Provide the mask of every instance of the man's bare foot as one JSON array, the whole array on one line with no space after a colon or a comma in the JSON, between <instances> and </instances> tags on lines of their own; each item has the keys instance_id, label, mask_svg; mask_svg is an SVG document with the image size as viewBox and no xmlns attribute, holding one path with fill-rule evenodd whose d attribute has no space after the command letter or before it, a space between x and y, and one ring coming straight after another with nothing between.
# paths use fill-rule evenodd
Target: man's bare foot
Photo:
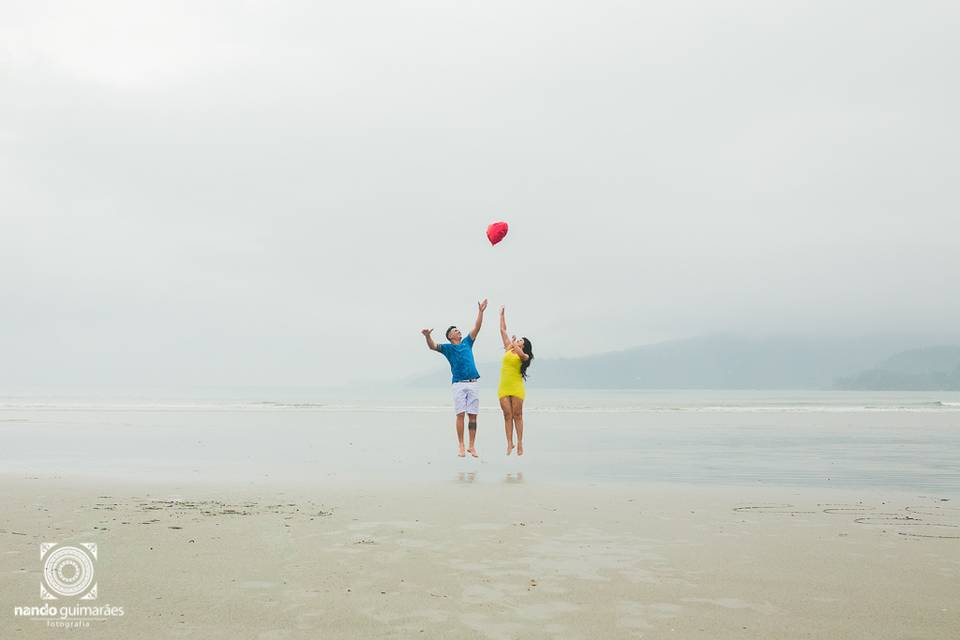
<instances>
[{"instance_id":1,"label":"man's bare foot","mask_svg":"<svg viewBox=\"0 0 960 640\"><path fill-rule=\"evenodd\" d=\"M478 457L478 453L474 447L471 447L466 450L474 457Z\"/></svg>"},{"instance_id":2,"label":"man's bare foot","mask_svg":"<svg viewBox=\"0 0 960 640\"><path fill-rule=\"evenodd\" d=\"M506 443L508 444L507 448L506 455L509 456L513 450L515 445L511 442Z\"/></svg>"},{"instance_id":3,"label":"man's bare foot","mask_svg":"<svg viewBox=\"0 0 960 640\"><path fill-rule=\"evenodd\" d=\"M522 457L523 453L523 446L522 442L518 442L517 447L517 455Z\"/></svg>"},{"instance_id":4,"label":"man's bare foot","mask_svg":"<svg viewBox=\"0 0 960 640\"><path fill-rule=\"evenodd\" d=\"M459 445L458 456L461 457L465 457L465 449L463 444Z\"/></svg>"}]
</instances>

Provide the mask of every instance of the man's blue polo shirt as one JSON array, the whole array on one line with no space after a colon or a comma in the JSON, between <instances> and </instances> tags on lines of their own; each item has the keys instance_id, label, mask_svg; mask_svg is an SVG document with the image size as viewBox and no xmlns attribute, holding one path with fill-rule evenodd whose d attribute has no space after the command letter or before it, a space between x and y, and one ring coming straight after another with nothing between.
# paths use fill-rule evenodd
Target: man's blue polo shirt
<instances>
[{"instance_id":1,"label":"man's blue polo shirt","mask_svg":"<svg viewBox=\"0 0 960 640\"><path fill-rule=\"evenodd\" d=\"M450 363L453 383L480 378L477 371L472 350L474 342L473 338L468 334L459 344L445 343L438 345L439 352L445 356Z\"/></svg>"}]
</instances>

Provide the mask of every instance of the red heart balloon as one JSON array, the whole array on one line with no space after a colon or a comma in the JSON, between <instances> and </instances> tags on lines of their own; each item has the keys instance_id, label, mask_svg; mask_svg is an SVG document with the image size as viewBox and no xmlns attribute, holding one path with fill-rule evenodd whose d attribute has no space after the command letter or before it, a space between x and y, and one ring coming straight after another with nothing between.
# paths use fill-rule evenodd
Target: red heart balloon
<instances>
[{"instance_id":1,"label":"red heart balloon","mask_svg":"<svg viewBox=\"0 0 960 640\"><path fill-rule=\"evenodd\" d=\"M501 241L507 235L508 229L508 224L505 222L499 221L493 223L488 226L486 234L492 245L495 245Z\"/></svg>"}]
</instances>

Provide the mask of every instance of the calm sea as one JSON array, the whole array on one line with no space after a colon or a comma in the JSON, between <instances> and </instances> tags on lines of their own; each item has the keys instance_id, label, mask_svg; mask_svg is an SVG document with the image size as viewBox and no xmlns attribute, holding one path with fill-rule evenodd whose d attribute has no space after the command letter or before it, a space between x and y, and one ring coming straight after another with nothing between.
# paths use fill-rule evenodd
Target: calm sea
<instances>
[{"instance_id":1,"label":"calm sea","mask_svg":"<svg viewBox=\"0 0 960 640\"><path fill-rule=\"evenodd\" d=\"M0 471L26 477L99 477L138 481L270 484L489 482L560 483L666 483L896 489L960 497L960 392L895 393L821 392L530 390L525 412L525 457L506 457L503 423L493 389L483 389L478 444L480 459L458 459L448 388L426 390L269 388L9 390L0 393Z\"/></svg>"}]
</instances>

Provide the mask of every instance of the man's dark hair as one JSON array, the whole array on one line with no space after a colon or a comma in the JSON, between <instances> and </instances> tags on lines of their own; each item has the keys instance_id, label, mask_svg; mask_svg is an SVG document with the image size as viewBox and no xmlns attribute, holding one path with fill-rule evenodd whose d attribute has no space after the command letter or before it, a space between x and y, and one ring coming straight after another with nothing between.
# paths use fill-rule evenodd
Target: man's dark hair
<instances>
[{"instance_id":1,"label":"man's dark hair","mask_svg":"<svg viewBox=\"0 0 960 640\"><path fill-rule=\"evenodd\" d=\"M450 331L456 328L456 325L452 325L446 330L445 335L446 339L449 340L449 335Z\"/></svg>"}]
</instances>

